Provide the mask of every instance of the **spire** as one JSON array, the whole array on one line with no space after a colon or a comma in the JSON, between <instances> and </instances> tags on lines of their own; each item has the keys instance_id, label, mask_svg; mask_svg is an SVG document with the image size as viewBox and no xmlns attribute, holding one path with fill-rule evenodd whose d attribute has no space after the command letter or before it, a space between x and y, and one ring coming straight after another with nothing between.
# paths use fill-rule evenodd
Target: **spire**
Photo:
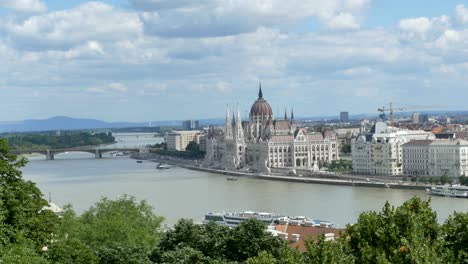
<instances>
[{"instance_id":1,"label":"spire","mask_svg":"<svg viewBox=\"0 0 468 264\"><path fill-rule=\"evenodd\" d=\"M259 98L263 98L263 94L261 86L261 82L259 82L259 93L258 94Z\"/></svg>"},{"instance_id":2,"label":"spire","mask_svg":"<svg viewBox=\"0 0 468 264\"><path fill-rule=\"evenodd\" d=\"M237 103L237 123L241 123L241 117L239 109L239 105Z\"/></svg>"},{"instance_id":3,"label":"spire","mask_svg":"<svg viewBox=\"0 0 468 264\"><path fill-rule=\"evenodd\" d=\"M226 121L225 119L227 125L228 122L229 124L229 106L226 106Z\"/></svg>"},{"instance_id":4,"label":"spire","mask_svg":"<svg viewBox=\"0 0 468 264\"><path fill-rule=\"evenodd\" d=\"M244 140L244 135L243 131L241 115L240 114L239 107L237 104L237 111L236 126L236 130L237 130L235 134L236 134L236 139L242 141Z\"/></svg>"},{"instance_id":5,"label":"spire","mask_svg":"<svg viewBox=\"0 0 468 264\"><path fill-rule=\"evenodd\" d=\"M284 120L288 120L286 108L285 109L284 116Z\"/></svg>"},{"instance_id":6,"label":"spire","mask_svg":"<svg viewBox=\"0 0 468 264\"><path fill-rule=\"evenodd\" d=\"M229 108L227 106L226 110L226 114L225 127L225 138L232 138L232 130L230 116Z\"/></svg>"},{"instance_id":7,"label":"spire","mask_svg":"<svg viewBox=\"0 0 468 264\"><path fill-rule=\"evenodd\" d=\"M292 107L291 114L291 124L294 123L294 112Z\"/></svg>"}]
</instances>

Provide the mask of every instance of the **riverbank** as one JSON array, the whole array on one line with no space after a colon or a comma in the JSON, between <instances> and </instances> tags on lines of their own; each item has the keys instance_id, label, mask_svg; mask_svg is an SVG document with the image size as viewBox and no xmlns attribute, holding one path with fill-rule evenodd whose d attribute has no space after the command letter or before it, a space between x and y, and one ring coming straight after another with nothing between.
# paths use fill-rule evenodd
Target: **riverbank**
<instances>
[{"instance_id":1,"label":"riverbank","mask_svg":"<svg viewBox=\"0 0 468 264\"><path fill-rule=\"evenodd\" d=\"M348 176L332 174L318 174L315 176L300 176L274 175L227 170L222 170L204 167L199 164L197 160L188 160L176 158L175 157L163 156L151 153L136 153L130 157L135 159L146 160L150 160L156 162L165 163L187 169L230 176L256 178L257 179L282 181L332 185L364 187L397 189L418 190L425 190L432 186L426 185L417 185L413 184L388 181L377 179L363 178L366 176L349 176L348 179L342 179Z\"/></svg>"}]
</instances>

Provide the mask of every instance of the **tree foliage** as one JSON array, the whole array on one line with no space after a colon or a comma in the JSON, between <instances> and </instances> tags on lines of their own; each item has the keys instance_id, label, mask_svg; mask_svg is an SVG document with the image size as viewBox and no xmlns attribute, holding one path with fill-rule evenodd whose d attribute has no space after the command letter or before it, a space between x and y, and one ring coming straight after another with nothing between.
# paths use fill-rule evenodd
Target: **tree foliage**
<instances>
[{"instance_id":1,"label":"tree foliage","mask_svg":"<svg viewBox=\"0 0 468 264\"><path fill-rule=\"evenodd\" d=\"M115 200L103 198L79 217L69 206L64 212L59 230L60 237L52 245L48 253L48 258L59 263L93 263L97 261L101 263L150 263L149 253L156 244L159 236L159 228L163 218L155 215L152 208L144 201L137 202L133 196L124 196Z\"/></svg>"},{"instance_id":2,"label":"tree foliage","mask_svg":"<svg viewBox=\"0 0 468 264\"><path fill-rule=\"evenodd\" d=\"M349 245L357 263L444 263L446 253L441 246L441 241L438 237L439 233L439 226L436 219L436 215L429 206L430 201L423 201L418 198L412 198L396 209L387 202L380 213L372 212L362 213L359 218L357 223L353 225L349 225L346 232L349 239Z\"/></svg>"},{"instance_id":3,"label":"tree foliage","mask_svg":"<svg viewBox=\"0 0 468 264\"><path fill-rule=\"evenodd\" d=\"M51 132L45 132L41 133L21 134L6 135L5 137L8 141L10 148L16 150L28 149L39 150L50 148L54 149L80 147L81 146L92 146L113 143L115 139L110 132L106 133L73 132L67 132L57 135Z\"/></svg>"},{"instance_id":4,"label":"tree foliage","mask_svg":"<svg viewBox=\"0 0 468 264\"><path fill-rule=\"evenodd\" d=\"M43 209L48 205L47 201L43 198L41 191L37 188L33 182L24 180L19 169L26 164L26 160L10 154L6 141L0 139L0 247L5 246L11 243L21 243L28 241L40 248L46 245L53 237L53 233L57 225L58 219L51 211Z\"/></svg>"}]
</instances>

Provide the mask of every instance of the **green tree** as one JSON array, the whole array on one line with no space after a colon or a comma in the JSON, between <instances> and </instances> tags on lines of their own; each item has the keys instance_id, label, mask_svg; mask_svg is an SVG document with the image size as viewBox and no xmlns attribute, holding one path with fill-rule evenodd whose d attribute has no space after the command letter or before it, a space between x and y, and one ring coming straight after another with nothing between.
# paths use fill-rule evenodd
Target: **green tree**
<instances>
[{"instance_id":1,"label":"green tree","mask_svg":"<svg viewBox=\"0 0 468 264\"><path fill-rule=\"evenodd\" d=\"M75 238L69 237L71 238L63 239L54 242L50 245L46 254L46 258L53 263L68 264L90 264L99 263L99 259L95 251L94 251L80 241Z\"/></svg>"},{"instance_id":2,"label":"green tree","mask_svg":"<svg viewBox=\"0 0 468 264\"><path fill-rule=\"evenodd\" d=\"M276 258L280 258L281 248L285 246L285 241L278 237L274 237L270 233L266 232L265 224L255 219L250 219L243 222L235 228L230 230L230 233L226 240L226 250L225 255L228 260L243 262L249 258L257 256L260 252L265 251L271 254Z\"/></svg>"},{"instance_id":3,"label":"green tree","mask_svg":"<svg viewBox=\"0 0 468 264\"><path fill-rule=\"evenodd\" d=\"M344 154L350 154L351 152L351 145L349 144L343 144L341 148L341 152Z\"/></svg>"},{"instance_id":4,"label":"green tree","mask_svg":"<svg viewBox=\"0 0 468 264\"><path fill-rule=\"evenodd\" d=\"M468 185L468 179L465 175L462 175L459 177L459 181L460 185Z\"/></svg>"},{"instance_id":5,"label":"green tree","mask_svg":"<svg viewBox=\"0 0 468 264\"><path fill-rule=\"evenodd\" d=\"M57 226L58 217L50 211L43 208L48 205L47 201L43 199L41 191L37 188L33 182L24 180L19 169L26 164L26 160L18 157L9 153L9 149L6 141L0 138L0 247L5 246L11 243L22 243L29 240L34 246L38 250L47 245L52 239Z\"/></svg>"},{"instance_id":6,"label":"green tree","mask_svg":"<svg viewBox=\"0 0 468 264\"><path fill-rule=\"evenodd\" d=\"M48 264L49 262L42 257L34 248L34 245L30 245L23 243L12 243L0 249L0 263L11 264L15 263L16 264Z\"/></svg>"},{"instance_id":7,"label":"green tree","mask_svg":"<svg viewBox=\"0 0 468 264\"><path fill-rule=\"evenodd\" d=\"M194 249L190 247L182 247L180 248L175 249L177 250L168 251L163 253L160 264L161 263L186 264L196 264L207 263L209 259L209 258L205 257L203 253L201 251Z\"/></svg>"},{"instance_id":8,"label":"green tree","mask_svg":"<svg viewBox=\"0 0 468 264\"><path fill-rule=\"evenodd\" d=\"M446 171L440 178L440 182L441 184L445 184L449 183L450 180L448 175Z\"/></svg>"},{"instance_id":9,"label":"green tree","mask_svg":"<svg viewBox=\"0 0 468 264\"><path fill-rule=\"evenodd\" d=\"M186 148L186 151L198 152L200 151L200 147L198 143L194 141L190 141Z\"/></svg>"},{"instance_id":10,"label":"green tree","mask_svg":"<svg viewBox=\"0 0 468 264\"><path fill-rule=\"evenodd\" d=\"M117 245L119 246L103 247L99 247L97 254L99 258L99 263L120 264L148 264L152 263L148 257L148 251L145 247L136 245Z\"/></svg>"},{"instance_id":11,"label":"green tree","mask_svg":"<svg viewBox=\"0 0 468 264\"><path fill-rule=\"evenodd\" d=\"M442 227L442 236L446 243L445 246L454 253L456 259L461 263L468 263L468 213L455 212L454 214L448 217L448 218Z\"/></svg>"},{"instance_id":12,"label":"green tree","mask_svg":"<svg viewBox=\"0 0 468 264\"><path fill-rule=\"evenodd\" d=\"M339 238L335 241L325 241L325 236L321 235L315 240L310 239L305 242L306 250L305 256L307 264L325 264L344 263L342 264L351 263L355 263L355 259L350 250L345 236Z\"/></svg>"},{"instance_id":13,"label":"green tree","mask_svg":"<svg viewBox=\"0 0 468 264\"><path fill-rule=\"evenodd\" d=\"M144 201L137 202L135 198L131 196L124 196L116 200L111 200L103 198L81 216L79 217L79 221L82 225L80 230L76 234L78 238L85 244L94 249L124 247L132 247L136 248L141 247L149 250L153 248L157 241L158 230L164 218L157 216L153 213L153 208Z\"/></svg>"},{"instance_id":14,"label":"green tree","mask_svg":"<svg viewBox=\"0 0 468 264\"><path fill-rule=\"evenodd\" d=\"M349 237L349 244L357 263L444 263L447 256L447 251L443 249L441 242L438 238L439 226L436 219L436 215L430 207L430 200L424 202L419 198L412 198L396 209L387 202L381 213L371 212L367 212L360 215L357 223L353 225L349 225L346 232Z\"/></svg>"}]
</instances>

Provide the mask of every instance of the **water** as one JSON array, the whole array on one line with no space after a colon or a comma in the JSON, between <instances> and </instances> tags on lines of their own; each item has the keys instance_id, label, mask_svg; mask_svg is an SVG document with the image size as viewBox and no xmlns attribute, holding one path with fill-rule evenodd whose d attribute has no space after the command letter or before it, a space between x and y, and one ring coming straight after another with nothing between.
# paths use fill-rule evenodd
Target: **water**
<instances>
[{"instance_id":1,"label":"water","mask_svg":"<svg viewBox=\"0 0 468 264\"><path fill-rule=\"evenodd\" d=\"M83 153L58 154L55 161L46 161L41 158L31 161L23 170L25 179L35 181L46 197L50 191L54 202L60 205L70 203L79 214L87 209L102 197L116 198L124 194L134 195L138 199L145 199L155 208L155 212L166 217L166 224L172 225L180 218L192 218L199 223L205 213L211 211L244 211L249 210L275 212L290 215L304 215L309 217L331 221L342 227L347 223L354 223L361 212L372 210L381 210L386 200L397 206L415 195L424 199L430 198L424 191L402 190L295 183L244 178L234 181L226 181L227 176L183 169L175 167L168 170L156 170L156 163L145 161L141 164L127 157L105 157L101 159L94 159L94 155ZM431 197L433 209L437 211L439 220L443 222L454 210L468 212L468 199L460 199L440 197ZM127 138L116 144L139 144L144 141L153 144L161 141L161 138L137 138L127 134Z\"/></svg>"}]
</instances>

